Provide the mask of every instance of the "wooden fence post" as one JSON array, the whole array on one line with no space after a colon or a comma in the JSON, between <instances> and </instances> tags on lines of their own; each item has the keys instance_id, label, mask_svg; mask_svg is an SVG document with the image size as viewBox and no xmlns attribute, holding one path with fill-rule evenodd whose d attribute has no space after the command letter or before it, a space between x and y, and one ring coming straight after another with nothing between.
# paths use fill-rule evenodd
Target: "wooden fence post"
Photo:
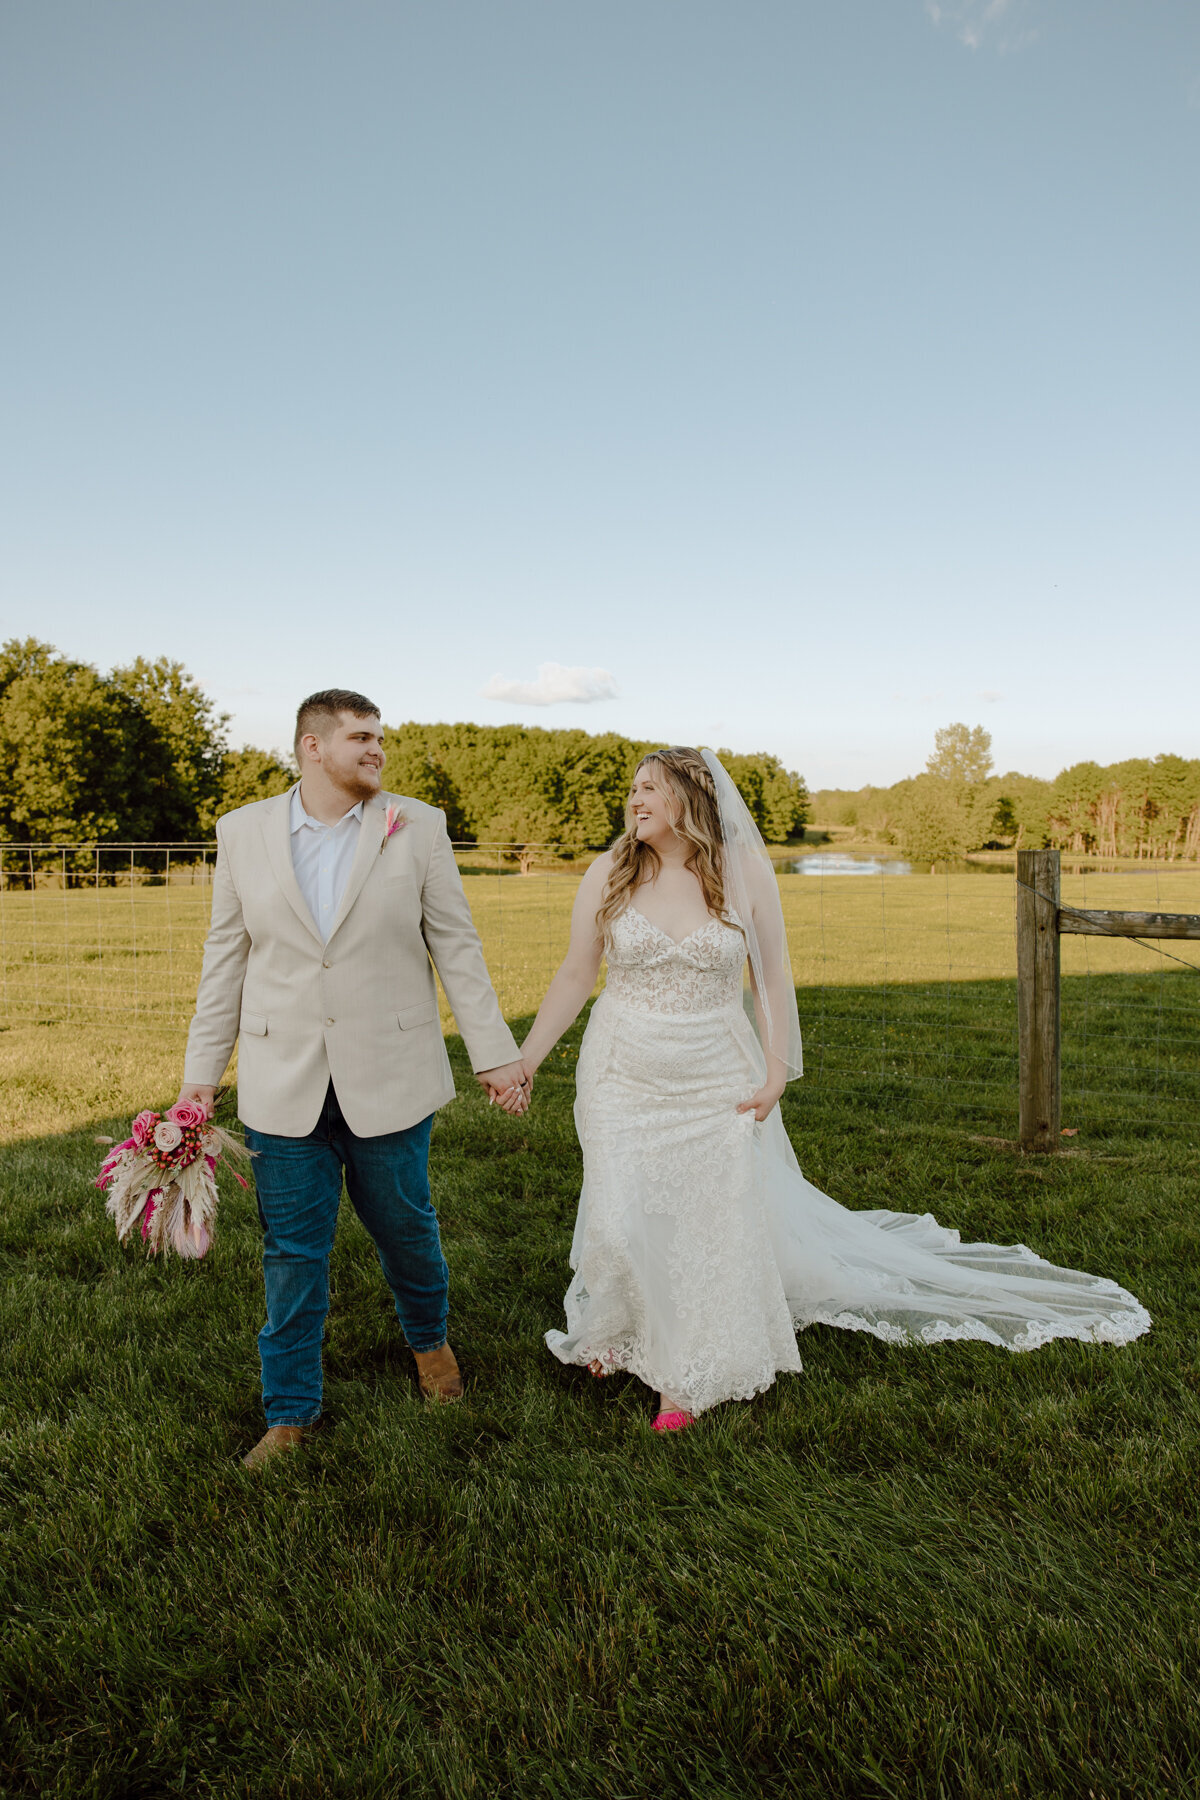
<instances>
[{"instance_id":1,"label":"wooden fence post","mask_svg":"<svg viewBox=\"0 0 1200 1800\"><path fill-rule=\"evenodd\" d=\"M1017 940L1019 1061L1019 1139L1022 1151L1050 1152L1059 1149L1061 1119L1060 1026L1060 943L1059 936L1060 856L1057 850L1017 851Z\"/></svg>"}]
</instances>

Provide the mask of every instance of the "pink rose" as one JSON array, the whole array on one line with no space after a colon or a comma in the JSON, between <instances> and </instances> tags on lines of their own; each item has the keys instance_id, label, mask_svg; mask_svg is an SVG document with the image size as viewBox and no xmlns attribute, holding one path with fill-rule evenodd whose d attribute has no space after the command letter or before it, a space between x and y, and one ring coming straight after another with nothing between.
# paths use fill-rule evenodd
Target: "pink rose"
<instances>
[{"instance_id":1,"label":"pink rose","mask_svg":"<svg viewBox=\"0 0 1200 1800\"><path fill-rule=\"evenodd\" d=\"M143 1149L150 1140L160 1115L153 1110L143 1110L133 1121L131 1127L131 1138L137 1149Z\"/></svg>"},{"instance_id":2,"label":"pink rose","mask_svg":"<svg viewBox=\"0 0 1200 1800\"><path fill-rule=\"evenodd\" d=\"M181 1101L169 1108L165 1116L168 1120L172 1120L183 1129L203 1127L207 1122L207 1114L203 1107L192 1101Z\"/></svg>"}]
</instances>

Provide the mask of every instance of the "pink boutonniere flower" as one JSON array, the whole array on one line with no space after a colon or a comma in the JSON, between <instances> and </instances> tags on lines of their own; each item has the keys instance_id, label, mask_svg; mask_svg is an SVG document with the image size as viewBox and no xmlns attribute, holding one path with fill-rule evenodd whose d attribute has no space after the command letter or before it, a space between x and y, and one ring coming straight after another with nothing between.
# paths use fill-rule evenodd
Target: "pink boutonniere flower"
<instances>
[{"instance_id":1,"label":"pink boutonniere flower","mask_svg":"<svg viewBox=\"0 0 1200 1800\"><path fill-rule=\"evenodd\" d=\"M385 811L383 840L381 844L381 855L390 837L405 826L406 821L401 808L394 803L389 803Z\"/></svg>"}]
</instances>

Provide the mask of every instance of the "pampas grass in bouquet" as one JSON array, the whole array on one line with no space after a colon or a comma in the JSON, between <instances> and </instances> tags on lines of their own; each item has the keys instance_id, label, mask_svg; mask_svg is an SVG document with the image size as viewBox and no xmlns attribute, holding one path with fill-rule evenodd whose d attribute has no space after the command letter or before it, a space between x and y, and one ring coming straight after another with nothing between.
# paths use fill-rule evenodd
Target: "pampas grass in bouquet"
<instances>
[{"instance_id":1,"label":"pampas grass in bouquet","mask_svg":"<svg viewBox=\"0 0 1200 1800\"><path fill-rule=\"evenodd\" d=\"M149 1255L173 1252L186 1259L203 1258L213 1240L218 1202L217 1167L221 1156L246 1162L252 1154L241 1140L209 1121L202 1106L182 1100L162 1114L144 1109L132 1122L129 1138L119 1144L106 1137L96 1140L113 1146L106 1155L95 1187L107 1192L106 1210L115 1223L119 1240L123 1241L138 1224ZM233 1168L234 1177L244 1189L249 1183Z\"/></svg>"}]
</instances>

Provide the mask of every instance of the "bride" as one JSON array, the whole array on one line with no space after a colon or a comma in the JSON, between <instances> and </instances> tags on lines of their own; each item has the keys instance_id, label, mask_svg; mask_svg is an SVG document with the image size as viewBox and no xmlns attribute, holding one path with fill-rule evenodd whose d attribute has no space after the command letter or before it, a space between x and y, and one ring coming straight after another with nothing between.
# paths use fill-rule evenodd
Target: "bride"
<instances>
[{"instance_id":1,"label":"bride","mask_svg":"<svg viewBox=\"0 0 1200 1800\"><path fill-rule=\"evenodd\" d=\"M814 1322L870 1332L892 1344L974 1338L1019 1351L1062 1337L1123 1344L1148 1330L1151 1319L1136 1299L1113 1281L1055 1267L1022 1245L963 1244L928 1214L848 1210L805 1181L776 1105L788 1080L801 1072L800 1032L777 882L761 836L725 769L711 752L675 747L649 755L636 772L622 837L585 874L576 899L569 947L522 1049L527 1085L511 1090L502 1104L523 1111L533 1074L592 993L602 959L607 958L607 985L592 1010L579 1056L575 1116L585 1167L565 1304L567 1330L547 1332L546 1343L559 1360L603 1374L627 1370L658 1393L657 1430L679 1429L722 1400L750 1398L801 1365L794 1333ZM743 1007L744 971L754 1025Z\"/></svg>"}]
</instances>

